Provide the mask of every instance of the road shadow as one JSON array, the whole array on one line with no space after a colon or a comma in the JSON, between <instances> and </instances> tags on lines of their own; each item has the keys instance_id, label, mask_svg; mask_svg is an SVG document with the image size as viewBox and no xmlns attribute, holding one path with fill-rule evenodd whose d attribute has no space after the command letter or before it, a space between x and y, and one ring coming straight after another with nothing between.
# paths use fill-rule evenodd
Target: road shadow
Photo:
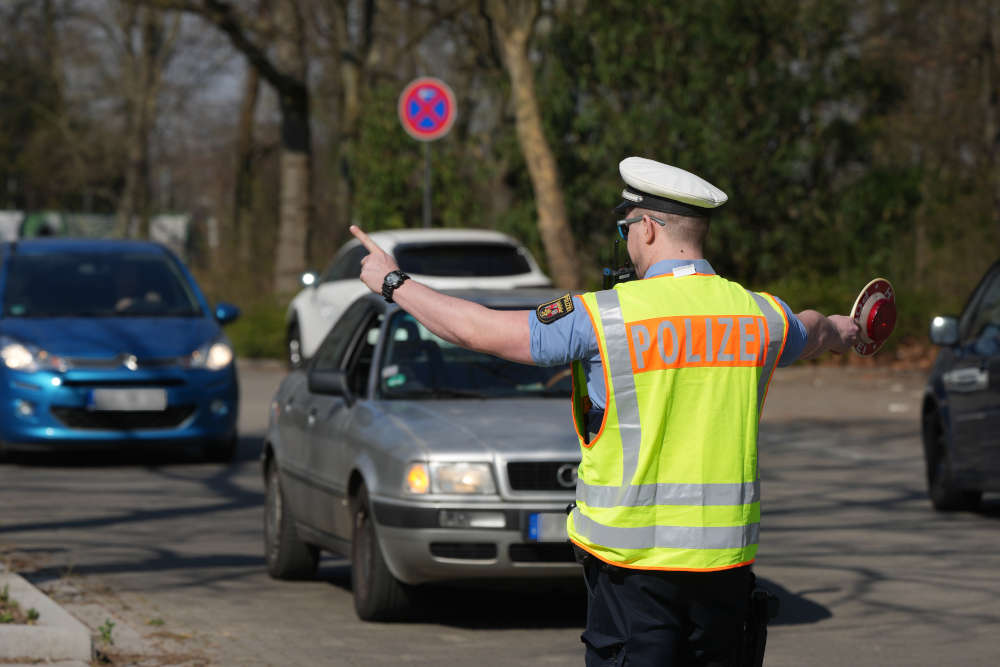
<instances>
[{"instance_id":1,"label":"road shadow","mask_svg":"<svg viewBox=\"0 0 1000 667\"><path fill-rule=\"evenodd\" d=\"M768 622L770 626L785 625L799 625L815 623L833 617L832 612L824 606L810 600L807 596L811 594L832 592L830 589L801 591L797 593L790 591L774 581L757 576L757 586L777 597L779 601L779 608L777 617Z\"/></svg>"},{"instance_id":2,"label":"road shadow","mask_svg":"<svg viewBox=\"0 0 1000 667\"><path fill-rule=\"evenodd\" d=\"M110 467L141 467L154 468L168 465L202 463L206 465L224 466L237 465L259 459L262 443L260 436L240 436L233 458L226 462L212 462L207 459L202 449L197 445L164 442L126 441L97 444L61 443L48 448L27 450L4 450L0 456L0 465L20 466L32 468L60 468L64 467L85 468Z\"/></svg>"},{"instance_id":3,"label":"road shadow","mask_svg":"<svg viewBox=\"0 0 1000 667\"><path fill-rule=\"evenodd\" d=\"M549 580L475 581L461 584L422 586L415 589L414 606L410 614L399 622L415 624L431 624L464 629L493 629L497 630L582 628L586 625L587 593L582 577L578 579ZM809 599L810 594L826 592L821 590L793 592L774 581L758 576L758 585L777 597L780 603L778 618L771 620L770 625L799 625L819 622L833 616L829 609ZM328 559L323 561L318 575L320 579L347 592L351 591L351 565L344 559Z\"/></svg>"}]
</instances>

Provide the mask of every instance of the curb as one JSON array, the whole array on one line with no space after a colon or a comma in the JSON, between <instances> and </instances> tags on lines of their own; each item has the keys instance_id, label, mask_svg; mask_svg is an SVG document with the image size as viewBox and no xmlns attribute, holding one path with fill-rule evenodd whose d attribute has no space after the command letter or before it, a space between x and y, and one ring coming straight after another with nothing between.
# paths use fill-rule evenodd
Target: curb
<instances>
[{"instance_id":1,"label":"curb","mask_svg":"<svg viewBox=\"0 0 1000 667\"><path fill-rule=\"evenodd\" d=\"M36 625L22 625L0 624L0 661L9 662L15 659L27 662L43 660L52 661L78 661L88 665L94 655L90 630L81 622L19 575L8 572L0 564L0 591L6 587L11 598L17 601L22 609L33 608L39 612L39 618Z\"/></svg>"}]
</instances>

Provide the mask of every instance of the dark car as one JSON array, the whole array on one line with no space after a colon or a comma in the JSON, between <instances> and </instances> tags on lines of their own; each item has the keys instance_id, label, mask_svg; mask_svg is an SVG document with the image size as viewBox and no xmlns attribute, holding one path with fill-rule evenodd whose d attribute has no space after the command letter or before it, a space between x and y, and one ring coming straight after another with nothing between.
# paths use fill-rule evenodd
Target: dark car
<instances>
[{"instance_id":1,"label":"dark car","mask_svg":"<svg viewBox=\"0 0 1000 667\"><path fill-rule=\"evenodd\" d=\"M931 323L930 336L933 343L942 347L930 374L922 408L923 438L930 498L935 508L944 511L977 508L983 492L1000 492L1000 262L996 262L987 272L973 293L960 317L936 316Z\"/></svg>"},{"instance_id":2,"label":"dark car","mask_svg":"<svg viewBox=\"0 0 1000 667\"><path fill-rule=\"evenodd\" d=\"M220 326L238 317L237 307L221 303L211 308L184 264L165 247L148 241L41 239L0 244L0 411L0 449L77 449L99 445L138 449L154 445L198 445L213 460L229 460L235 451L238 389L233 351Z\"/></svg>"}]
</instances>

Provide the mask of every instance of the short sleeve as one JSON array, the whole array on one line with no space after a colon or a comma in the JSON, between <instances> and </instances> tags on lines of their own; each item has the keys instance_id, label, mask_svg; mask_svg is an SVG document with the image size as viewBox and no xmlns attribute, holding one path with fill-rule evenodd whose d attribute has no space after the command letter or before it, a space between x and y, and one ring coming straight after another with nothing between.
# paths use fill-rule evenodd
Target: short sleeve
<instances>
[{"instance_id":1,"label":"short sleeve","mask_svg":"<svg viewBox=\"0 0 1000 667\"><path fill-rule=\"evenodd\" d=\"M791 365L798 359L806 345L808 334L804 325L785 302L779 298L775 298L784 311L788 320L789 328L786 342L779 361L779 367L783 367Z\"/></svg>"},{"instance_id":2,"label":"short sleeve","mask_svg":"<svg viewBox=\"0 0 1000 667\"><path fill-rule=\"evenodd\" d=\"M549 323L542 323L535 314L530 317L530 350L533 361L540 366L553 366L568 363L574 360L586 360L599 353L593 325L580 297L573 296L574 309L569 313Z\"/></svg>"}]
</instances>

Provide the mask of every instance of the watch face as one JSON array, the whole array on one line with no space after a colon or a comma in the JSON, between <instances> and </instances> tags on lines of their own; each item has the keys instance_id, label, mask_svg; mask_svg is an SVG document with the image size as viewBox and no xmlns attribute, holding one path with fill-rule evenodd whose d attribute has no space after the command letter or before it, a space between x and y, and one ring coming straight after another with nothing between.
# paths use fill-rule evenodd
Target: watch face
<instances>
[{"instance_id":1,"label":"watch face","mask_svg":"<svg viewBox=\"0 0 1000 667\"><path fill-rule=\"evenodd\" d=\"M395 271L391 272L385 277L384 282L390 287L396 288L402 281L401 277L399 273Z\"/></svg>"}]
</instances>

